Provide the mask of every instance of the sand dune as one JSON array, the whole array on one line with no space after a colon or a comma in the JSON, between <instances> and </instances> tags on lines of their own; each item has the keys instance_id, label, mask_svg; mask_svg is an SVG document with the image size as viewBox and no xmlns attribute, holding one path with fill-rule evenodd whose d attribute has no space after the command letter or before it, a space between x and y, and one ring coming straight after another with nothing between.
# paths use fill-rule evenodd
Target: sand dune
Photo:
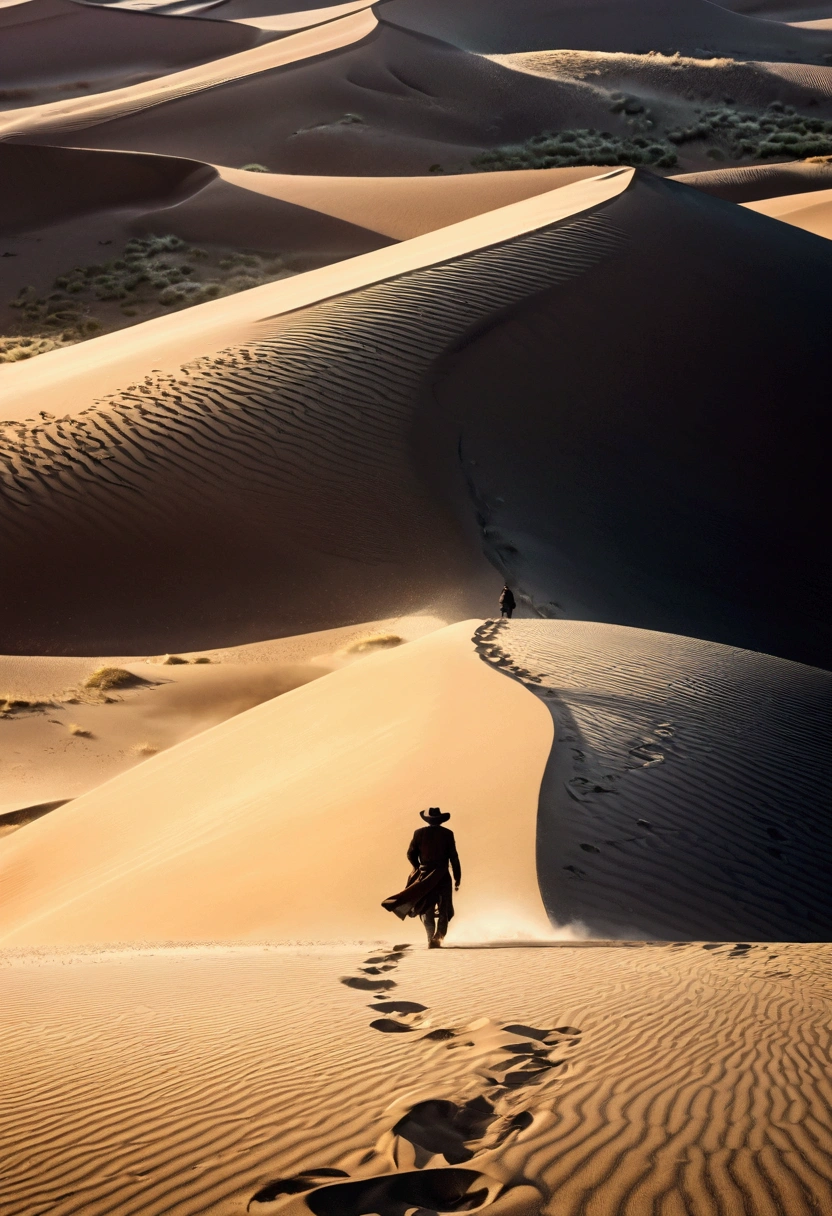
<instances>
[{"instance_id":1,"label":"sand dune","mask_svg":"<svg viewBox=\"0 0 832 1216\"><path fill-rule=\"evenodd\" d=\"M144 80L185 67L245 50L267 36L247 27L227 22L193 22L173 17L157 17L74 3L69 0L31 0L0 10L0 102L41 102L50 91L60 90L74 92L108 89L137 80Z\"/></svg>"},{"instance_id":2,"label":"sand dune","mask_svg":"<svg viewBox=\"0 0 832 1216\"><path fill-rule=\"evenodd\" d=\"M621 623L702 637L827 667L831 655L824 607L829 589L816 557L829 543L821 531L825 474L809 453L827 425L825 375L809 352L821 348L829 321L828 293L823 285L832 251L826 242L784 224L775 230L760 217L672 182L642 174L604 210L603 218L623 239L618 251L584 275L529 298L457 343L434 362L422 399L425 452L435 467L444 442L448 500L463 514L474 503L492 560L537 614ZM632 350L649 340L650 366L633 365Z\"/></svg>"},{"instance_id":3,"label":"sand dune","mask_svg":"<svg viewBox=\"0 0 832 1216\"><path fill-rule=\"evenodd\" d=\"M7 138L15 136L33 137L44 132L75 132L124 114L136 114L166 102L260 73L266 70L330 52L362 39L375 28L375 19L368 9L319 28L291 35L264 46L248 44L248 49L222 56L198 68L169 73L160 80L153 80L114 90L105 96L82 97L66 101L50 102L10 111L0 118L0 136ZM256 43L265 38L264 34L252 40ZM78 139L67 139L70 144L77 143ZM54 138L42 142L60 142Z\"/></svg>"},{"instance_id":4,"label":"sand dune","mask_svg":"<svg viewBox=\"0 0 832 1216\"><path fill-rule=\"evenodd\" d=\"M410 239L503 206L611 171L611 167L585 167L445 176L411 177L356 178L265 174L252 175L218 166L221 178L235 186L309 211L370 230L396 240ZM194 210L197 200L176 209L174 218Z\"/></svg>"},{"instance_id":5,"label":"sand dune","mask_svg":"<svg viewBox=\"0 0 832 1216\"><path fill-rule=\"evenodd\" d=\"M793 225L828 239L832 239L832 188L827 190L767 199L744 204L748 209Z\"/></svg>"},{"instance_id":6,"label":"sand dune","mask_svg":"<svg viewBox=\"0 0 832 1216\"><path fill-rule=\"evenodd\" d=\"M453 614L488 611L495 578L479 546L539 613L611 621L704 637L823 666L828 662L825 572L816 557L824 548L823 404L828 394L824 367L809 356L828 329L827 242L651 175L620 174L563 188L397 246L115 334L2 371L8 411L31 419L58 383L67 415L5 431L6 569L20 596L4 605L6 634L22 652L89 652L91 637L105 638L112 653L170 647L172 628L190 631L190 647L292 633L436 605ZM107 598L91 596L85 571L112 553L111 519L118 519L118 561L109 556ZM55 621L46 593L55 577L81 610ZM651 368L634 367L627 353L646 331L654 336ZM131 611L140 574L148 587L139 618ZM702 348L711 362L707 393L697 370ZM50 583L28 559L33 545L43 556ZM707 255L715 244L727 252L717 263ZM587 349L604 350L605 359L587 362ZM212 535L210 553L196 538Z\"/></svg>"},{"instance_id":7,"label":"sand dune","mask_svg":"<svg viewBox=\"0 0 832 1216\"><path fill-rule=\"evenodd\" d=\"M782 164L746 166L678 175L677 180L713 196L737 203L744 203L791 194L802 194L808 191L824 191L832 188L832 163L787 162Z\"/></svg>"},{"instance_id":8,"label":"sand dune","mask_svg":"<svg viewBox=\"0 0 832 1216\"><path fill-rule=\"evenodd\" d=\"M228 644L435 607L457 617L466 609L484 613L493 601L498 578L483 557L473 519L454 520L416 469L410 446L418 384L446 345L514 300L584 272L617 249L623 238L600 217L582 215L622 192L632 175L621 170L612 176L580 182L393 247L46 355L1 369L6 414L29 420L44 408L59 384L64 416L5 429L6 573L18 588L18 599L5 601L7 648L29 653L147 652L177 646ZM42 581L46 573L80 609L64 612L57 624ZM108 567L107 595L91 594L87 571L103 560ZM39 546L43 567L31 566L31 545ZM137 579L148 588L136 613Z\"/></svg>"},{"instance_id":9,"label":"sand dune","mask_svg":"<svg viewBox=\"0 0 832 1216\"><path fill-rule=\"evenodd\" d=\"M485 147L531 136L550 126L555 115L559 126L630 130L623 116L611 114L608 96L579 81L546 79L514 71L482 57L383 24L374 30L375 16L368 10L237 57L237 65L221 60L210 69L202 69L104 98L8 114L0 130L32 142L145 151L193 158L234 167L254 162L276 172L307 175L390 176L426 174L436 165L450 172L469 169L471 158ZM242 63L259 65L256 72L240 71Z\"/></svg>"},{"instance_id":10,"label":"sand dune","mask_svg":"<svg viewBox=\"0 0 832 1216\"><path fill-rule=\"evenodd\" d=\"M0 143L0 172L6 180L14 182L14 189L5 191L0 197L0 223L4 237L18 232L35 229L93 212L126 207L154 207L163 202L169 206L199 189L216 174L211 167L188 160L149 155L138 155ZM67 250L66 261L72 261L72 252Z\"/></svg>"},{"instance_id":11,"label":"sand dune","mask_svg":"<svg viewBox=\"0 0 832 1216\"><path fill-rule=\"evenodd\" d=\"M281 1210L280 1201L308 1209L301 1194L270 1204L250 1203L255 1193L305 1170L343 1170L344 1176L310 1178L310 1206L321 1211L329 1186L390 1174L411 1198L423 1168L447 1170L453 1145L474 1155L463 1162L487 1197L472 1210L498 1214L514 1198L524 1216L542 1208L562 1214L671 1211L766 1211L812 1216L832 1205L828 1173L830 1088L826 1055L830 954L828 946L784 945L705 949L701 945L620 947L564 943L551 949L459 950L440 957L413 951L392 970L394 1003L411 1003L417 1012L399 1014L338 982L381 955L354 948L176 948L105 954L5 954L0 979L6 1026L0 1045L2 1120L8 1137L2 1191L7 1216L28 1216L51 1205L58 1216L211 1212L221 1216ZM524 1061L534 1041L502 1027L580 1031L550 1037L552 1067L533 1080L498 1087L512 1058ZM448 1125L455 1109L475 1100L467 1147ZM371 1024L384 1018L414 1027L411 1033L385 1034ZM424 1037L442 1027L456 1032L450 1043ZM345 1203L348 1192L328 1190L329 1201ZM382 1216L394 1209L381 1186Z\"/></svg>"},{"instance_id":12,"label":"sand dune","mask_svg":"<svg viewBox=\"0 0 832 1216\"><path fill-rule=\"evenodd\" d=\"M464 622L387 653L378 654L237 716L112 780L5 839L0 855L3 944L189 939L377 937L394 927L379 902L407 876L404 853L422 806L445 803L454 815L454 828L466 837L465 914L469 927L505 906L521 932L547 935L548 925L535 881L534 856L538 788L552 736L551 719L537 699L482 664L471 642L472 622ZM364 856L360 882L348 858L360 837ZM395 924L400 940L420 939L421 926ZM501 812L511 806L511 834L507 840Z\"/></svg>"},{"instance_id":13,"label":"sand dune","mask_svg":"<svg viewBox=\"0 0 832 1216\"><path fill-rule=\"evenodd\" d=\"M0 835L34 818L28 809L61 804L84 793L162 751L245 710L330 672L361 660L398 640L410 641L442 626L443 621L427 616L383 620L231 648L170 655L72 657L0 656L0 719L0 746L5 760L0 773ZM101 689L86 686L90 676L104 667L136 678Z\"/></svg>"},{"instance_id":14,"label":"sand dune","mask_svg":"<svg viewBox=\"0 0 832 1216\"><path fill-rule=\"evenodd\" d=\"M822 63L822 56L832 50L832 34L747 18L702 0L679 0L670 7L662 0L522 0L508 7L495 0L459 0L451 6L442 0L388 0L379 11L382 20L478 53L506 53L557 48L644 53L650 51L729 55L739 58L791 59Z\"/></svg>"},{"instance_id":15,"label":"sand dune","mask_svg":"<svg viewBox=\"0 0 832 1216\"><path fill-rule=\"evenodd\" d=\"M256 0L252 3L248 3L244 0L232 1L229 5L234 13L265 8L269 11L256 15L230 16L226 11L222 15L224 20L232 20L238 23L261 29L289 32L325 23L371 7L371 0L351 0L347 3L284 13L274 12L273 6L261 4Z\"/></svg>"},{"instance_id":16,"label":"sand dune","mask_svg":"<svg viewBox=\"0 0 832 1216\"><path fill-rule=\"evenodd\" d=\"M832 897L827 878L832 859L832 832L825 801L826 722L832 707L832 676L827 672L759 654L665 634L573 621L514 621L480 629L478 645L484 658L535 692L549 708L555 725L555 742L541 787L537 845L538 875L544 902L556 922L582 921L597 936L828 940L832 931Z\"/></svg>"}]
</instances>

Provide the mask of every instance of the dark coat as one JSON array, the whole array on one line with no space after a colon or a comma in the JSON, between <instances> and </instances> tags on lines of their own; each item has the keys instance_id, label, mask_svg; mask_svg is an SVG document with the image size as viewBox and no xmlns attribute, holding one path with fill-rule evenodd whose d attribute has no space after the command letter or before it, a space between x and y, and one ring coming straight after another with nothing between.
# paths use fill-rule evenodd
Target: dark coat
<instances>
[{"instance_id":1,"label":"dark coat","mask_svg":"<svg viewBox=\"0 0 832 1216\"><path fill-rule=\"evenodd\" d=\"M512 611L516 608L516 603L515 598L510 588L506 587L501 593L499 600L499 602L502 608L507 610Z\"/></svg>"},{"instance_id":2,"label":"dark coat","mask_svg":"<svg viewBox=\"0 0 832 1216\"><path fill-rule=\"evenodd\" d=\"M430 825L416 830L406 854L413 868L404 890L384 900L382 906L403 920L409 916L420 916L435 909L450 920L454 914L452 895L451 872L456 883L461 882L461 868L452 831L440 825Z\"/></svg>"}]
</instances>

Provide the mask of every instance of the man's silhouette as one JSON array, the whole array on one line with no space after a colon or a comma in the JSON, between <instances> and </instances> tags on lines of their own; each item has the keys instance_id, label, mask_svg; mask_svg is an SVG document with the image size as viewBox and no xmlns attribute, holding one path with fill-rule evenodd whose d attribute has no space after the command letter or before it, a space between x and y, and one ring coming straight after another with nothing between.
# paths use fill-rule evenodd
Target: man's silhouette
<instances>
[{"instance_id":1,"label":"man's silhouette","mask_svg":"<svg viewBox=\"0 0 832 1216\"><path fill-rule=\"evenodd\" d=\"M506 583L500 595L499 600L501 611L501 617L511 619L513 612L516 607L516 600L509 586Z\"/></svg>"},{"instance_id":2,"label":"man's silhouette","mask_svg":"<svg viewBox=\"0 0 832 1216\"><path fill-rule=\"evenodd\" d=\"M450 867L453 873L455 890L460 889L461 869L453 832L440 825L451 817L437 807L419 813L429 826L416 829L406 855L413 868L404 891L383 900L382 906L403 920L409 916L420 916L426 929L429 948L439 948L447 932L448 924L454 914Z\"/></svg>"}]
</instances>

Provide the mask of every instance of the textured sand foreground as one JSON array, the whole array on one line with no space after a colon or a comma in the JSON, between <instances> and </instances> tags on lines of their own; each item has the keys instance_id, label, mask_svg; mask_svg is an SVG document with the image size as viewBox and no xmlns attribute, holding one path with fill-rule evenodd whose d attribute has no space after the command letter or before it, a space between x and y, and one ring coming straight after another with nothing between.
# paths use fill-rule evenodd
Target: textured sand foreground
<instances>
[{"instance_id":1,"label":"textured sand foreground","mask_svg":"<svg viewBox=\"0 0 832 1216\"><path fill-rule=\"evenodd\" d=\"M4 1032L0 1042L0 1123L4 1164L0 1201L4 1216L130 1216L377 1212L389 1216L420 1205L426 1190L480 1194L444 1208L559 1216L818 1215L832 1210L832 1089L828 1068L832 956L829 946L564 944L549 948L400 953L352 947L175 948L80 955L5 953L0 971ZM281 1190L281 1181L321 1169L331 1173L290 1182L274 1202L251 1202ZM377 1179L370 1206L355 1202L361 1179ZM343 985L341 977L365 981L366 991Z\"/></svg>"}]
</instances>

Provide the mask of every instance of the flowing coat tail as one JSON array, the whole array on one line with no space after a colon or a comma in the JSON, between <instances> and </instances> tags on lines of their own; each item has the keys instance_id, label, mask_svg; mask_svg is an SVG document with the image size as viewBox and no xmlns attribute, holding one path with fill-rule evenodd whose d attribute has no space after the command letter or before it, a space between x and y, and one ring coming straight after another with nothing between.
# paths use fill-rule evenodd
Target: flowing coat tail
<instances>
[{"instance_id":1,"label":"flowing coat tail","mask_svg":"<svg viewBox=\"0 0 832 1216\"><path fill-rule=\"evenodd\" d=\"M437 868L427 871L420 867L412 872L404 890L383 900L382 906L403 920L409 917L417 917L435 909L449 921L454 916L451 876L446 867L442 869Z\"/></svg>"}]
</instances>

